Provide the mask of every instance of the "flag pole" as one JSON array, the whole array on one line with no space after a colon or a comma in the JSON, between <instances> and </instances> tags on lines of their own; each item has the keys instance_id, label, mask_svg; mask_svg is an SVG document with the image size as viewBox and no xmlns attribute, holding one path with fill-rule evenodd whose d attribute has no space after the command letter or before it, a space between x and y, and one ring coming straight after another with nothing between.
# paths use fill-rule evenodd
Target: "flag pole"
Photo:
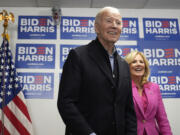
<instances>
[{"instance_id":1,"label":"flag pole","mask_svg":"<svg viewBox=\"0 0 180 135\"><path fill-rule=\"evenodd\" d=\"M9 36L7 32L8 22L10 19L13 23L15 19L14 18L13 12L12 14L10 11L9 15L6 10L3 10L3 12L0 12L0 22L4 20L3 26L4 28L4 32L2 34L3 40L3 44L8 41L9 41ZM5 67L6 67L5 63L6 53L4 49L3 55L4 59L3 57L4 62L3 67L2 77L3 85L1 93L2 91L2 100L3 98L2 105L2 111L1 116L2 114L1 119L2 123L1 130L1 135L4 135L4 127L5 129L4 122L4 108L6 104L5 101L6 100L5 97L6 88L5 85L6 87L5 76Z\"/></svg>"}]
</instances>

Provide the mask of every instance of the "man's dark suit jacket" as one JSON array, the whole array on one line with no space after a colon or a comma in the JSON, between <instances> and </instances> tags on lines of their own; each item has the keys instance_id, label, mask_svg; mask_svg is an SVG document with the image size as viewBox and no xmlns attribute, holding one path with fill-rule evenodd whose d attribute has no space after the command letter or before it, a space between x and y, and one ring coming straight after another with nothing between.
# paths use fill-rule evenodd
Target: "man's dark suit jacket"
<instances>
[{"instance_id":1,"label":"man's dark suit jacket","mask_svg":"<svg viewBox=\"0 0 180 135\"><path fill-rule=\"evenodd\" d=\"M88 135L94 131L97 135L137 135L136 122L136 118L133 105L132 94L132 90L129 69L128 65L118 54L117 57L119 73L119 79L117 85L115 83L112 76L112 71L106 57L104 56L103 47L97 39L87 45L76 48L71 50L66 61L64 65L61 79L60 84L58 100L58 108L61 116L66 126L66 135Z\"/></svg>"}]
</instances>

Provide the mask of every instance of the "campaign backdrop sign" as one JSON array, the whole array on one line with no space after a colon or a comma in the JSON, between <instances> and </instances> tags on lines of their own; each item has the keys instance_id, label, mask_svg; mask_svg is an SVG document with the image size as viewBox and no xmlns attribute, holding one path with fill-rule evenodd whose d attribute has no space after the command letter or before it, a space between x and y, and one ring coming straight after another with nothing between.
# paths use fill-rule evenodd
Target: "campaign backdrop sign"
<instances>
[{"instance_id":1,"label":"campaign backdrop sign","mask_svg":"<svg viewBox=\"0 0 180 135\"><path fill-rule=\"evenodd\" d=\"M21 82L23 86L23 90L25 97L25 98L32 99L34 98L39 99L51 99L53 98L54 90L54 74L52 73L19 73L19 77L20 81Z\"/></svg>"},{"instance_id":2,"label":"campaign backdrop sign","mask_svg":"<svg viewBox=\"0 0 180 135\"><path fill-rule=\"evenodd\" d=\"M60 46L60 69L62 69L65 61L66 60L71 49L75 48L81 45L67 45L63 44L61 45Z\"/></svg>"},{"instance_id":3,"label":"campaign backdrop sign","mask_svg":"<svg viewBox=\"0 0 180 135\"><path fill-rule=\"evenodd\" d=\"M122 19L123 23L122 32L120 36L120 40L138 40L139 38L139 29L138 18L124 18Z\"/></svg>"},{"instance_id":4,"label":"campaign backdrop sign","mask_svg":"<svg viewBox=\"0 0 180 135\"><path fill-rule=\"evenodd\" d=\"M62 16L61 19L60 36L61 39L73 39L90 40L95 39L96 36L94 28L94 24L95 18L93 17L74 17L66 16Z\"/></svg>"},{"instance_id":5,"label":"campaign backdrop sign","mask_svg":"<svg viewBox=\"0 0 180 135\"><path fill-rule=\"evenodd\" d=\"M144 35L144 39L147 40L180 40L179 29L178 19L173 19L165 18L167 19L159 18L143 18L143 23Z\"/></svg>"},{"instance_id":6,"label":"campaign backdrop sign","mask_svg":"<svg viewBox=\"0 0 180 135\"><path fill-rule=\"evenodd\" d=\"M18 19L18 39L56 39L57 36L55 35L57 34L56 25L55 26L53 20L51 16L19 16Z\"/></svg>"},{"instance_id":7,"label":"campaign backdrop sign","mask_svg":"<svg viewBox=\"0 0 180 135\"><path fill-rule=\"evenodd\" d=\"M90 40L95 39L96 35L94 28L95 17L68 17L63 16L61 20L60 37L62 39L73 39ZM120 38L120 40L138 40L139 38L139 30L138 19L136 18L123 18L123 25L122 32Z\"/></svg>"},{"instance_id":8,"label":"campaign backdrop sign","mask_svg":"<svg viewBox=\"0 0 180 135\"><path fill-rule=\"evenodd\" d=\"M125 45L126 46L120 45L116 45L116 49L119 55L124 58L126 55L132 51L138 50L137 46Z\"/></svg>"},{"instance_id":9,"label":"campaign backdrop sign","mask_svg":"<svg viewBox=\"0 0 180 135\"><path fill-rule=\"evenodd\" d=\"M151 70L151 72L157 72L161 70L169 71L178 70L180 73L180 45L179 47L180 42L178 41L179 42L173 41L175 42L169 41L145 41L143 42L139 42L139 47L142 49L139 49L143 52L147 59L148 59Z\"/></svg>"},{"instance_id":10,"label":"campaign backdrop sign","mask_svg":"<svg viewBox=\"0 0 180 135\"><path fill-rule=\"evenodd\" d=\"M15 66L18 68L45 68L54 69L55 67L55 45L53 44L18 44L16 45L16 49Z\"/></svg>"},{"instance_id":11,"label":"campaign backdrop sign","mask_svg":"<svg viewBox=\"0 0 180 135\"><path fill-rule=\"evenodd\" d=\"M156 73L152 73L150 79L151 83L152 82L158 83L160 88L161 92L163 98L180 98L180 73L175 73L165 74L161 73L163 74L159 73L158 74Z\"/></svg>"}]
</instances>

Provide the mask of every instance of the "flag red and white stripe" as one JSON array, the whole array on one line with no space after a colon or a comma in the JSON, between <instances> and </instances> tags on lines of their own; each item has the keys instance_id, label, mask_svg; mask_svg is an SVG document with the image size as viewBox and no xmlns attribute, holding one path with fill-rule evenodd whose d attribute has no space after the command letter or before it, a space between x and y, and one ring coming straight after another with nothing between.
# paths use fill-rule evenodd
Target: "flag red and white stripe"
<instances>
[{"instance_id":1,"label":"flag red and white stripe","mask_svg":"<svg viewBox=\"0 0 180 135\"><path fill-rule=\"evenodd\" d=\"M33 135L32 124L28 111L26 105L24 98L24 96L22 92L21 92L5 107L4 108L4 127L3 127L2 122L2 120L0 124L2 125L0 127L2 127L4 128L4 135ZM2 109L1 111L1 117L2 115ZM0 133L2 130L3 129L0 129Z\"/></svg>"}]
</instances>

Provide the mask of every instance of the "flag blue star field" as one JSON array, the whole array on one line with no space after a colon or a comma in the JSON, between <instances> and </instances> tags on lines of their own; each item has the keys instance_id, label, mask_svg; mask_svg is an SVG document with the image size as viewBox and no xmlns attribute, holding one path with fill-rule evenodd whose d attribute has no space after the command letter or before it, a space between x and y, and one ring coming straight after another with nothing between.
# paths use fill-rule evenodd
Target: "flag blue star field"
<instances>
[{"instance_id":1,"label":"flag blue star field","mask_svg":"<svg viewBox=\"0 0 180 135\"><path fill-rule=\"evenodd\" d=\"M11 51L10 51L8 42L5 38L0 48L0 133L3 135L31 135L33 134L32 123L28 110L22 89L14 64Z\"/></svg>"}]
</instances>

